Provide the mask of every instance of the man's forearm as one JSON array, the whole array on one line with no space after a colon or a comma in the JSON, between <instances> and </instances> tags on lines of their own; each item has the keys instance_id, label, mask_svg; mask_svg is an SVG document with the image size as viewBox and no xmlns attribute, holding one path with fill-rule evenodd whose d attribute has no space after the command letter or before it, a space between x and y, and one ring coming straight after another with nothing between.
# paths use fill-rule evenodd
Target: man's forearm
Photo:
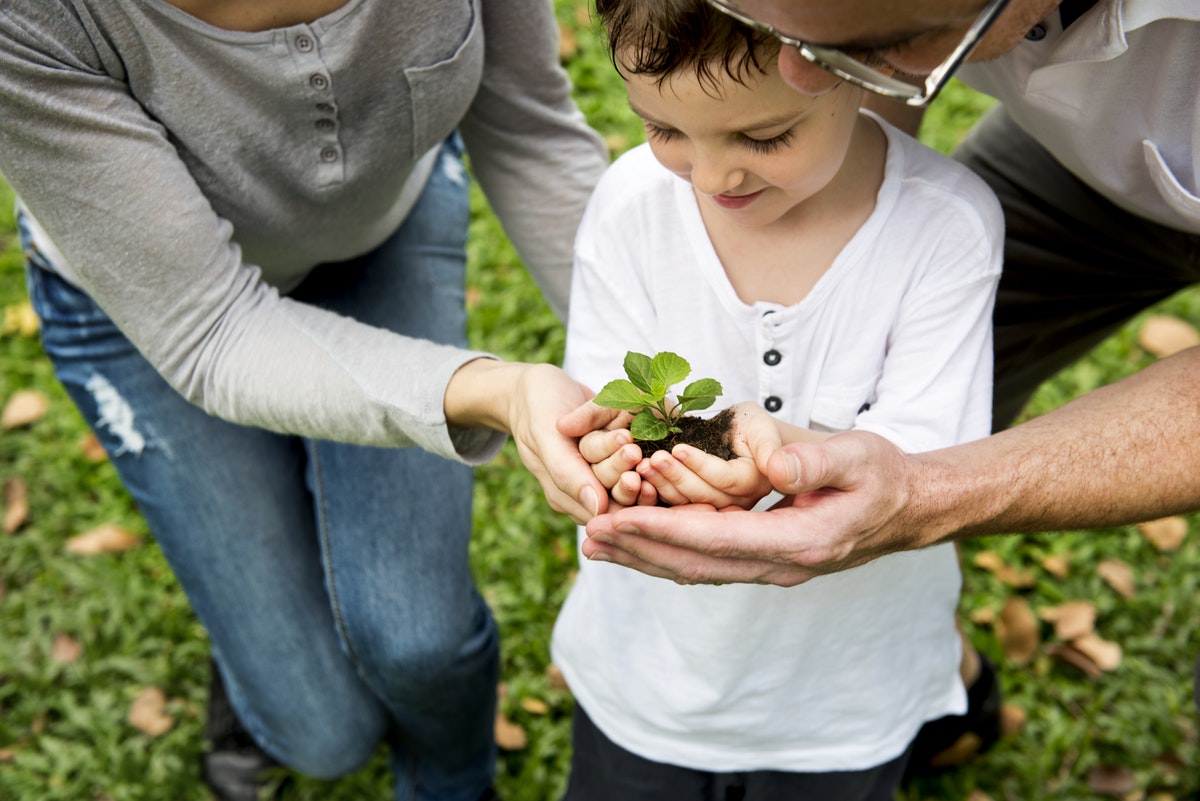
<instances>
[{"instance_id":1,"label":"man's forearm","mask_svg":"<svg viewBox=\"0 0 1200 801\"><path fill-rule=\"evenodd\" d=\"M1194 348L1155 364L1124 380L1089 393L1052 412L986 439L912 457L920 462L909 482L912 494L907 516L934 541L981 534L1031 532L1128 524L1200 508L1200 348Z\"/></svg>"}]
</instances>

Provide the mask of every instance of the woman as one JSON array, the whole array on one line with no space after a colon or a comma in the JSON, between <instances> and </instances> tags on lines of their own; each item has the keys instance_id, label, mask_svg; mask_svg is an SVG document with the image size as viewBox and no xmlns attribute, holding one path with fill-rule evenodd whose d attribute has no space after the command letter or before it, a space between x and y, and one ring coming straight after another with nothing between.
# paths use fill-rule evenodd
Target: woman
<instances>
[{"instance_id":1,"label":"woman","mask_svg":"<svg viewBox=\"0 0 1200 801\"><path fill-rule=\"evenodd\" d=\"M487 196L554 308L564 310L574 228L592 185L607 162L603 146L569 99L569 84L557 62L555 19L544 0L424 2L404 0L52 0L0 7L0 170L18 193L31 294L57 374L108 450L206 628L232 704L254 739L279 761L314 776L337 776L361 765L385 737L393 748L397 799L477 799L490 785L494 759L491 731L498 663L495 627L468 571L472 465L489 459L511 432L554 507L579 519L590 513L557 486L603 492L553 422L587 393L551 366L506 364L465 349L463 283L468 205L462 145Z\"/></svg>"}]
</instances>

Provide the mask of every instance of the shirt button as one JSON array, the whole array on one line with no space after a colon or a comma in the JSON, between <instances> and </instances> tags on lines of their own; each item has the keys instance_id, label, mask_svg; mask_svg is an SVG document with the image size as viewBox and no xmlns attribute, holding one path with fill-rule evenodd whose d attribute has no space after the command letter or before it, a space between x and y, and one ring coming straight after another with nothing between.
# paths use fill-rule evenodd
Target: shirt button
<instances>
[{"instance_id":1,"label":"shirt button","mask_svg":"<svg viewBox=\"0 0 1200 801\"><path fill-rule=\"evenodd\" d=\"M335 110L334 105L327 103L317 103L315 107L318 112L326 114L332 114Z\"/></svg>"},{"instance_id":2,"label":"shirt button","mask_svg":"<svg viewBox=\"0 0 1200 801\"><path fill-rule=\"evenodd\" d=\"M763 355L763 362L769 366L774 366L780 363L782 356L778 350L773 349L766 351Z\"/></svg>"},{"instance_id":3,"label":"shirt button","mask_svg":"<svg viewBox=\"0 0 1200 801\"><path fill-rule=\"evenodd\" d=\"M324 118L316 120L315 125L316 129L323 132L328 132L333 131L336 126L333 120Z\"/></svg>"},{"instance_id":4,"label":"shirt button","mask_svg":"<svg viewBox=\"0 0 1200 801\"><path fill-rule=\"evenodd\" d=\"M1042 41L1045 37L1047 32L1045 26L1039 23L1029 30L1025 35L1025 39L1034 42Z\"/></svg>"},{"instance_id":5,"label":"shirt button","mask_svg":"<svg viewBox=\"0 0 1200 801\"><path fill-rule=\"evenodd\" d=\"M336 161L338 157L338 153L336 149L332 147L325 147L320 152L320 158L322 161L327 163Z\"/></svg>"},{"instance_id":6,"label":"shirt button","mask_svg":"<svg viewBox=\"0 0 1200 801\"><path fill-rule=\"evenodd\" d=\"M306 35L298 35L295 41L295 44L298 50L305 53L310 52L314 46L314 42L312 38Z\"/></svg>"},{"instance_id":7,"label":"shirt button","mask_svg":"<svg viewBox=\"0 0 1200 801\"><path fill-rule=\"evenodd\" d=\"M329 86L329 80L323 75L318 73L310 76L309 82L311 87L319 91L325 91Z\"/></svg>"},{"instance_id":8,"label":"shirt button","mask_svg":"<svg viewBox=\"0 0 1200 801\"><path fill-rule=\"evenodd\" d=\"M780 410L783 404L782 400L776 396L770 396L765 399L763 406L768 412L776 412Z\"/></svg>"}]
</instances>

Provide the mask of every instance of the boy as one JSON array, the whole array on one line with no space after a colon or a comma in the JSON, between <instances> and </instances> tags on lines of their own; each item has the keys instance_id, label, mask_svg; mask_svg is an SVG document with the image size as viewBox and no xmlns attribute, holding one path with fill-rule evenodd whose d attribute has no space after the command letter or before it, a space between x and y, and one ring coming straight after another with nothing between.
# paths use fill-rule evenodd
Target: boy
<instances>
[{"instance_id":1,"label":"boy","mask_svg":"<svg viewBox=\"0 0 1200 801\"><path fill-rule=\"evenodd\" d=\"M922 451L985 436L990 429L991 311L1000 268L1003 221L987 187L966 170L859 110L860 91L844 83L815 98L790 91L777 72L778 45L694 0L599 0L598 9L632 106L644 121L649 143L620 158L601 181L579 231L565 368L593 389L620 375L624 353L674 351L691 362L694 376L721 380L727 403L755 401L762 409L739 406L740 457L728 467L687 446L641 461L611 433L605 453L589 453L594 437L580 445L618 503L709 501L762 495L762 478L748 475L747 424L760 428L769 411L782 439L862 428L877 432L905 451ZM960 579L953 546L887 556L862 567L790 588L748 585L682 586L612 565L585 561L556 625L552 650L577 699L573 763L566 801L662 799L892 799L913 738L923 722L965 709L954 614Z\"/></svg>"}]
</instances>

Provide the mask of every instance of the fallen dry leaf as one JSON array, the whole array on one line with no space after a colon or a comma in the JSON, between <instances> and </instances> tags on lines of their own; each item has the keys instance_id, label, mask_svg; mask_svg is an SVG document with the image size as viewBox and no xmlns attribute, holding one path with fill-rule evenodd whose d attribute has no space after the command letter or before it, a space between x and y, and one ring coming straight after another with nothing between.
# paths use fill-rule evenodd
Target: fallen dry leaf
<instances>
[{"instance_id":1,"label":"fallen dry leaf","mask_svg":"<svg viewBox=\"0 0 1200 801\"><path fill-rule=\"evenodd\" d=\"M995 552L983 551L976 554L973 561L975 566L993 573L999 581L1013 587L1020 588L1031 587L1035 582L1035 577L1031 571L1018 569L1007 565Z\"/></svg>"},{"instance_id":2,"label":"fallen dry leaf","mask_svg":"<svg viewBox=\"0 0 1200 801\"><path fill-rule=\"evenodd\" d=\"M107 460L107 454L103 447L94 433L90 432L80 440L80 450L83 456L88 462L97 463Z\"/></svg>"},{"instance_id":3,"label":"fallen dry leaf","mask_svg":"<svg viewBox=\"0 0 1200 801\"><path fill-rule=\"evenodd\" d=\"M1092 679L1097 679L1102 675L1102 671L1090 657L1068 643L1052 643L1045 648L1046 653L1055 658L1078 669Z\"/></svg>"},{"instance_id":4,"label":"fallen dry leaf","mask_svg":"<svg viewBox=\"0 0 1200 801\"><path fill-rule=\"evenodd\" d=\"M929 763L932 767L939 768L955 767L963 764L975 757L979 752L983 742L979 735L974 732L965 732L949 747L930 758Z\"/></svg>"},{"instance_id":5,"label":"fallen dry leaf","mask_svg":"<svg viewBox=\"0 0 1200 801\"><path fill-rule=\"evenodd\" d=\"M1007 599L996 621L996 632L1008 659L1017 665L1027 665L1038 649L1040 642L1038 621L1025 600L1019 597L1014 596Z\"/></svg>"},{"instance_id":6,"label":"fallen dry leaf","mask_svg":"<svg viewBox=\"0 0 1200 801\"><path fill-rule=\"evenodd\" d=\"M174 726L174 719L165 712L167 698L161 689L152 686L146 688L134 699L127 716L127 722L139 731L152 737L160 736Z\"/></svg>"},{"instance_id":7,"label":"fallen dry leaf","mask_svg":"<svg viewBox=\"0 0 1200 801\"><path fill-rule=\"evenodd\" d=\"M1028 713L1024 708L1010 702L1006 702L1001 704L1000 715L1000 725L1002 736L1013 736L1020 732L1028 718Z\"/></svg>"},{"instance_id":8,"label":"fallen dry leaf","mask_svg":"<svg viewBox=\"0 0 1200 801\"><path fill-rule=\"evenodd\" d=\"M1087 601L1071 601L1060 605L1041 609L1038 614L1041 619L1053 624L1055 628L1055 636L1064 641L1070 641L1094 631L1096 616L1095 605Z\"/></svg>"},{"instance_id":9,"label":"fallen dry leaf","mask_svg":"<svg viewBox=\"0 0 1200 801\"><path fill-rule=\"evenodd\" d=\"M541 699L527 697L521 699L520 704L523 710L534 715L546 715L549 711L549 705Z\"/></svg>"},{"instance_id":10,"label":"fallen dry leaf","mask_svg":"<svg viewBox=\"0 0 1200 801\"><path fill-rule=\"evenodd\" d=\"M104 524L94 529L69 538L65 547L68 552L77 555L94 555L104 553L122 552L139 546L142 542L141 537L127 530L113 524Z\"/></svg>"},{"instance_id":11,"label":"fallen dry leaf","mask_svg":"<svg viewBox=\"0 0 1200 801\"><path fill-rule=\"evenodd\" d=\"M16 749L11 747L0 748L0 763L8 763L14 761L16 754Z\"/></svg>"},{"instance_id":12,"label":"fallen dry leaf","mask_svg":"<svg viewBox=\"0 0 1200 801\"><path fill-rule=\"evenodd\" d=\"M0 429L6 430L29 425L41 419L49 409L49 400L45 394L36 390L17 390L9 399L0 415Z\"/></svg>"},{"instance_id":13,"label":"fallen dry leaf","mask_svg":"<svg viewBox=\"0 0 1200 801\"><path fill-rule=\"evenodd\" d=\"M983 607L971 610L969 614L969 619L974 623L978 625L992 625L995 620L995 613L993 609L989 607Z\"/></svg>"},{"instance_id":14,"label":"fallen dry leaf","mask_svg":"<svg viewBox=\"0 0 1200 801\"><path fill-rule=\"evenodd\" d=\"M495 719L494 734L495 742L500 749L508 751L516 751L523 750L527 744L527 737L523 727L507 719L502 713L498 711Z\"/></svg>"},{"instance_id":15,"label":"fallen dry leaf","mask_svg":"<svg viewBox=\"0 0 1200 801\"><path fill-rule=\"evenodd\" d=\"M560 62L564 62L574 57L579 51L579 43L573 31L560 23L559 26L559 45L558 50Z\"/></svg>"},{"instance_id":16,"label":"fallen dry leaf","mask_svg":"<svg viewBox=\"0 0 1200 801\"><path fill-rule=\"evenodd\" d=\"M1172 516L1142 523L1136 526L1142 534L1159 552L1172 552L1177 550L1187 536L1188 528L1186 520L1182 517Z\"/></svg>"},{"instance_id":17,"label":"fallen dry leaf","mask_svg":"<svg viewBox=\"0 0 1200 801\"><path fill-rule=\"evenodd\" d=\"M1042 567L1049 573L1058 578L1065 578L1069 573L1069 562L1065 556L1057 555L1049 555L1044 558L1041 563Z\"/></svg>"},{"instance_id":18,"label":"fallen dry leaf","mask_svg":"<svg viewBox=\"0 0 1200 801\"><path fill-rule=\"evenodd\" d=\"M973 559L973 563L975 566L990 572L994 572L1003 566L1003 562L999 555L994 552L988 551L981 551L976 554Z\"/></svg>"},{"instance_id":19,"label":"fallen dry leaf","mask_svg":"<svg viewBox=\"0 0 1200 801\"><path fill-rule=\"evenodd\" d=\"M976 789L973 789L967 797L965 801L992 801L992 797L980 790Z\"/></svg>"},{"instance_id":20,"label":"fallen dry leaf","mask_svg":"<svg viewBox=\"0 0 1200 801\"><path fill-rule=\"evenodd\" d=\"M1101 765L1093 768L1088 773L1087 782L1092 791L1102 795L1123 796L1133 791L1136 785L1134 773L1129 768L1122 766Z\"/></svg>"},{"instance_id":21,"label":"fallen dry leaf","mask_svg":"<svg viewBox=\"0 0 1200 801\"><path fill-rule=\"evenodd\" d=\"M75 662L82 655L83 647L78 640L65 633L60 633L55 636L51 650L51 660L59 664L69 664Z\"/></svg>"},{"instance_id":22,"label":"fallen dry leaf","mask_svg":"<svg viewBox=\"0 0 1200 801\"><path fill-rule=\"evenodd\" d=\"M1160 315L1155 315L1148 318L1139 332L1137 340L1139 345L1153 355L1164 358L1187 348L1200 344L1200 335L1192 325L1175 317Z\"/></svg>"},{"instance_id":23,"label":"fallen dry leaf","mask_svg":"<svg viewBox=\"0 0 1200 801\"><path fill-rule=\"evenodd\" d=\"M26 485L22 479L13 476L5 481L3 491L5 506L1 526L4 533L13 534L27 522L29 514Z\"/></svg>"},{"instance_id":24,"label":"fallen dry leaf","mask_svg":"<svg viewBox=\"0 0 1200 801\"><path fill-rule=\"evenodd\" d=\"M1127 564L1119 560L1111 559L1102 559L1097 566L1097 572L1099 576L1124 598L1129 599L1135 595L1135 582L1132 568Z\"/></svg>"},{"instance_id":25,"label":"fallen dry leaf","mask_svg":"<svg viewBox=\"0 0 1200 801\"><path fill-rule=\"evenodd\" d=\"M36 335L39 329L39 320L30 302L26 300L6 307L5 306L2 330L4 334L14 333L23 337L32 337Z\"/></svg>"},{"instance_id":26,"label":"fallen dry leaf","mask_svg":"<svg viewBox=\"0 0 1200 801\"><path fill-rule=\"evenodd\" d=\"M561 691L570 690L567 682L560 668L556 665L552 663L546 667L546 673L551 689Z\"/></svg>"},{"instance_id":27,"label":"fallen dry leaf","mask_svg":"<svg viewBox=\"0 0 1200 801\"><path fill-rule=\"evenodd\" d=\"M1122 661L1123 651L1119 644L1105 640L1095 633L1090 633L1071 640L1070 644L1093 660L1102 671L1111 671L1116 669Z\"/></svg>"}]
</instances>

